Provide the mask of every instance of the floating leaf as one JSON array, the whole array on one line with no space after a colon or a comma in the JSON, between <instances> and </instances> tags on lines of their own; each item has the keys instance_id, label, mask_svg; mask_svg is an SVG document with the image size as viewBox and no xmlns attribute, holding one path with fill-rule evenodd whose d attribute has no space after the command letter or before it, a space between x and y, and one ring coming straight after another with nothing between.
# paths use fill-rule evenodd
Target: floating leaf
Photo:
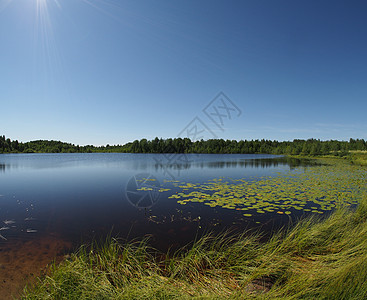
<instances>
[{"instance_id":1,"label":"floating leaf","mask_svg":"<svg viewBox=\"0 0 367 300\"><path fill-rule=\"evenodd\" d=\"M227 179L217 178L202 184L192 183L181 183L177 185L182 191L177 195L172 195L168 198L177 198L184 197L190 202L200 202L211 207L219 206L226 209L239 210L253 210L261 214L266 212L291 215L291 209L321 214L325 211L330 211L336 207L357 205L360 199L367 194L366 175L366 169L338 162L331 165L318 166L305 169L298 168L288 173L280 173L275 176L263 176L255 180L249 180L242 178ZM187 203L179 201L180 204Z\"/></svg>"}]
</instances>

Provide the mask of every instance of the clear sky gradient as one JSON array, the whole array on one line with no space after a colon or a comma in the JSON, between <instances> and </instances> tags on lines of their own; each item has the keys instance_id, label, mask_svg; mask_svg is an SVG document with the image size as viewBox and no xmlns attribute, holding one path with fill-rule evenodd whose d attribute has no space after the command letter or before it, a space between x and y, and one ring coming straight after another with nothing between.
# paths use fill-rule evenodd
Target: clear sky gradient
<instances>
[{"instance_id":1,"label":"clear sky gradient","mask_svg":"<svg viewBox=\"0 0 367 300\"><path fill-rule=\"evenodd\" d=\"M135 139L161 137L175 137L197 116L217 137L227 139L263 139L292 140L296 138L310 138L331 139L367 138L367 1L225 1L169 0L165 1L107 0L0 0L0 134L22 141L41 139L55 139L82 145L122 144ZM202 111L221 90L242 112L226 119L220 131Z\"/></svg>"}]
</instances>

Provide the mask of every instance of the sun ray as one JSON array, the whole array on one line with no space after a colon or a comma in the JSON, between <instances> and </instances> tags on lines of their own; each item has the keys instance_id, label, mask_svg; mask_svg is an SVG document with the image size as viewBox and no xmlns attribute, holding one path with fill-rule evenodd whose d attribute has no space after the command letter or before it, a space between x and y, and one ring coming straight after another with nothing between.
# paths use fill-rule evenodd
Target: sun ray
<instances>
[{"instance_id":1,"label":"sun ray","mask_svg":"<svg viewBox=\"0 0 367 300\"><path fill-rule=\"evenodd\" d=\"M34 57L35 65L34 72L36 73L34 78L39 77L41 73L46 83L55 83L58 74L62 73L62 60L57 45L50 14L50 6L54 5L59 8L60 3L56 0L36 0L35 11L35 18L36 20L34 30Z\"/></svg>"}]
</instances>

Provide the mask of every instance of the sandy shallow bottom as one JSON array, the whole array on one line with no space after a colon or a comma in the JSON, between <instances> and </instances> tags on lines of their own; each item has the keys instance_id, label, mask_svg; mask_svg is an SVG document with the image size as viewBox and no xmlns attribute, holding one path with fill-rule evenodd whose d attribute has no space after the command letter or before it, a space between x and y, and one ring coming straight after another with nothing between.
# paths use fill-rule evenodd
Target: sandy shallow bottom
<instances>
[{"instance_id":1,"label":"sandy shallow bottom","mask_svg":"<svg viewBox=\"0 0 367 300\"><path fill-rule=\"evenodd\" d=\"M59 262L72 250L72 244L54 235L49 235L26 241L8 241L0 243L0 299L9 299L18 298L23 290L26 284L32 284L38 276L43 275L47 269L47 266L54 261Z\"/></svg>"}]
</instances>

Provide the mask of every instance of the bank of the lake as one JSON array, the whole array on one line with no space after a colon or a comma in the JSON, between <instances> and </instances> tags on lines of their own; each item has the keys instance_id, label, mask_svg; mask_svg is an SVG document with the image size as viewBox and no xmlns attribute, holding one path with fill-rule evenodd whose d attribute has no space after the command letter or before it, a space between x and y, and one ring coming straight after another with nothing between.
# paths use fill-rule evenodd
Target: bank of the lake
<instances>
[{"instance_id":1,"label":"bank of the lake","mask_svg":"<svg viewBox=\"0 0 367 300\"><path fill-rule=\"evenodd\" d=\"M84 246L61 263L50 266L47 276L42 276L35 285L29 285L24 292L23 299L182 299L195 297L202 299L224 298L241 299L249 297L264 299L365 299L367 294L367 198L365 192L359 196L358 206L340 206L328 216L322 218L317 214L302 220L292 227L276 232L264 243L260 234L224 235L208 235L179 251L164 253L152 249L149 245L149 240L125 243L112 239L107 240L103 245ZM355 167L365 161L365 154L358 153L354 159L327 159L327 163L351 166L358 172L366 172L366 166Z\"/></svg>"},{"instance_id":2,"label":"bank of the lake","mask_svg":"<svg viewBox=\"0 0 367 300\"><path fill-rule=\"evenodd\" d=\"M100 248L88 249L84 247L60 264L52 266L49 276L42 277L35 287L27 287L23 299L182 299L194 297L203 299L210 298L220 299L224 298L241 299L248 297L263 299L365 299L367 294L367 207L364 201L355 212L341 209L322 222L312 218L304 221L288 232L276 234L271 240L260 244L258 236L249 236L245 234L237 239L224 236L208 236L201 239L188 249L173 254L163 255L155 255L145 241L121 246L118 241L110 240Z\"/></svg>"}]
</instances>

